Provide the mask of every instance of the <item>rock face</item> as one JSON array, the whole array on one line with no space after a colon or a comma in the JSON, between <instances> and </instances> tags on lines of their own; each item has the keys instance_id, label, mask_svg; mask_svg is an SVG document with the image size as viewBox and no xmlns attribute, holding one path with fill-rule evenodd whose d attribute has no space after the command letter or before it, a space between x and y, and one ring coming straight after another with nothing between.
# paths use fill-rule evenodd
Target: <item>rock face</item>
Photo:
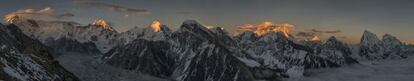
<instances>
[{"instance_id":1,"label":"rock face","mask_svg":"<svg viewBox=\"0 0 414 81\"><path fill-rule=\"evenodd\" d=\"M233 39L229 36L229 34L224 28L220 27L216 27L209 30L212 31L216 36L217 34L217 37L218 41L222 41L223 43L224 44L228 46L236 46L236 44Z\"/></svg>"},{"instance_id":2,"label":"rock face","mask_svg":"<svg viewBox=\"0 0 414 81\"><path fill-rule=\"evenodd\" d=\"M19 30L17 26L13 25L5 26L0 24L0 80L11 81L78 81L77 77L76 77L71 73L66 70L52 57L51 53L46 46L42 45L41 43L36 40L34 40L29 37L25 35Z\"/></svg>"},{"instance_id":3,"label":"rock face","mask_svg":"<svg viewBox=\"0 0 414 81\"><path fill-rule=\"evenodd\" d=\"M120 33L116 31L103 19L99 19L90 24L86 26L82 26L78 23L65 21L47 21L24 19L19 20L15 20L13 23L17 25L23 32L25 34L29 36L34 39L36 39L59 52L70 52L91 53L96 54L105 53L117 45L121 45L129 43L135 39L140 38L144 38L150 40L157 40L164 39L164 36L167 36L171 34L170 29L163 25L158 21L154 21L150 27L144 29L136 27L125 32Z\"/></svg>"},{"instance_id":4,"label":"rock face","mask_svg":"<svg viewBox=\"0 0 414 81\"><path fill-rule=\"evenodd\" d=\"M144 30L139 32L136 38L133 38L137 40L130 41L124 45L117 46L104 55L104 60L105 58L108 64L126 69L144 73L156 76L165 78L170 76L175 68L174 62L177 62L173 58L176 53L172 50L170 50L172 45L168 42L171 32L166 26L161 24L156 20L150 27L142 29ZM127 36L126 34L122 36ZM130 32L135 30L131 30Z\"/></svg>"},{"instance_id":5,"label":"rock face","mask_svg":"<svg viewBox=\"0 0 414 81\"><path fill-rule=\"evenodd\" d=\"M339 41L334 37L332 36L322 45L318 48L316 48L315 55L316 56L318 56L318 58L309 58L309 60L313 60L322 61L317 63L327 63L327 65L325 64L316 64L305 67L307 68L311 68L328 67L338 67L342 65L348 64L359 63L355 59L351 57L352 52L350 48L346 45L343 43ZM321 58L325 60L318 60L316 59ZM320 65L318 66L313 66L315 65Z\"/></svg>"},{"instance_id":6,"label":"rock face","mask_svg":"<svg viewBox=\"0 0 414 81\"><path fill-rule=\"evenodd\" d=\"M66 48L70 47L79 48L89 48L88 52L105 52L109 50L114 46L118 45L117 36L118 32L114 30L107 24L105 24L103 20L96 21L93 23L89 25L85 26L81 26L78 24L74 22L60 21L52 21L30 20L31 19L23 20L24 19L13 22L13 24L17 25L22 31L25 34L29 36L34 39L36 39L49 46L53 48L60 49L56 51L59 51L64 52L69 51L80 52L84 52L85 50L70 49L66 50ZM90 45L91 43L95 44L95 49L91 48L87 45ZM100 50L98 51L94 50L96 49Z\"/></svg>"},{"instance_id":7,"label":"rock face","mask_svg":"<svg viewBox=\"0 0 414 81\"><path fill-rule=\"evenodd\" d=\"M144 33L137 37L139 38L130 43L116 47L112 50L105 54L103 58L107 63L113 66L122 68L159 77L170 78L180 81L200 81L235 80L239 81L262 80L281 80L286 77L295 76L296 71L298 75L302 75L303 69L333 67L337 67L346 64L358 63L354 59L349 57L350 49L344 44L338 41L333 37L326 43L322 45L317 49L313 49L309 47L297 44L280 32L273 32L261 36L257 36L252 32L245 32L233 39L220 27L208 29L195 21L191 20L185 22L177 31L171 32L167 27L162 25L161 31L152 29L155 27L144 28Z\"/></svg>"},{"instance_id":8,"label":"rock face","mask_svg":"<svg viewBox=\"0 0 414 81\"><path fill-rule=\"evenodd\" d=\"M383 40L378 39L378 37L374 34L368 31L365 31L361 39L361 41L359 49L359 55L364 58L368 60L373 60L390 59L394 59L405 58L408 56L412 55L413 52L409 45L402 44L397 38L389 34L385 34L382 39Z\"/></svg>"},{"instance_id":9,"label":"rock face","mask_svg":"<svg viewBox=\"0 0 414 81\"><path fill-rule=\"evenodd\" d=\"M345 65L359 63L350 55L354 55L349 46L339 41L334 37L329 38L324 44L321 40L314 41L308 41L304 44L299 44L294 41L294 37L285 32L260 32L259 36L256 32L244 32L238 36L232 37L221 27L211 28L207 28L193 20L188 20L183 23L178 30L172 31L166 26L162 24L158 21L154 21L151 25L145 28L136 27L125 32L119 33L103 20L99 20L87 26L81 26L75 23L69 22L53 22L26 20L24 21L13 21L19 26L15 28L22 28L23 33L35 39L39 40L46 45L59 52L76 52L97 54L104 53L102 59L104 63L115 67L162 78L180 81L244 81L261 80L276 81L291 77L303 76L305 70L335 67L339 67ZM357 55L370 60L389 58L405 58L414 52L413 46L403 44L396 38L388 34L384 35L381 41L374 33L366 31L362 37L360 46Z\"/></svg>"},{"instance_id":10,"label":"rock face","mask_svg":"<svg viewBox=\"0 0 414 81\"><path fill-rule=\"evenodd\" d=\"M164 78L170 76L175 68L174 63L175 62L171 55L176 54L167 49L169 49L171 45L167 42L161 41L152 41L141 39L137 39L128 44L118 47L116 47L105 55L104 58L107 59L107 64L130 70L135 70L133 71L141 72L147 74L154 75L158 77L162 77Z\"/></svg>"},{"instance_id":11,"label":"rock face","mask_svg":"<svg viewBox=\"0 0 414 81\"><path fill-rule=\"evenodd\" d=\"M235 38L238 45L241 49L246 51L247 55L241 56L238 58L251 67L259 67L263 70L264 69L268 70L265 72L270 72L270 77L277 75L282 76L297 76L295 75L290 75L292 70L298 70L294 72L301 72L307 69L317 68L338 67L345 64L350 64L357 63L357 61L349 56L352 53L348 47L342 43L338 41L333 37L324 44L315 43L310 46L306 46L294 43L294 42L280 32L274 33L269 33L262 36L257 36L256 37L254 33L246 32ZM262 76L266 74L264 74L258 74ZM298 73L299 76L303 73Z\"/></svg>"},{"instance_id":12,"label":"rock face","mask_svg":"<svg viewBox=\"0 0 414 81\"><path fill-rule=\"evenodd\" d=\"M123 46L117 47L106 54L104 58L108 64L119 67L153 75L154 76L170 78L180 81L220 81L218 80L227 81L233 80L240 81L250 81L254 79L249 70L246 66L235 57L233 56L232 52L227 49L224 43L217 38L218 35L203 26L195 21L189 20L184 22L180 29L168 35L160 33L154 33L157 34L161 34L162 40L148 40L147 38L143 38L135 40L130 43ZM118 58L128 58L128 60L123 60ZM153 35L151 34L145 34L143 37L147 37L145 35ZM134 50L139 49L141 50Z\"/></svg>"},{"instance_id":13,"label":"rock face","mask_svg":"<svg viewBox=\"0 0 414 81\"><path fill-rule=\"evenodd\" d=\"M382 39L383 43L384 50L383 51L385 52L383 52L386 57L389 58L406 58L407 56L407 54L405 53L403 53L403 47L405 47L405 45L404 45L395 37L389 34L385 34Z\"/></svg>"},{"instance_id":14,"label":"rock face","mask_svg":"<svg viewBox=\"0 0 414 81\"><path fill-rule=\"evenodd\" d=\"M383 44L382 42L375 34L368 31L364 31L362 38L361 38L359 55L366 58L370 60L376 59L380 59L384 58L383 51L382 53L383 48Z\"/></svg>"},{"instance_id":15,"label":"rock face","mask_svg":"<svg viewBox=\"0 0 414 81\"><path fill-rule=\"evenodd\" d=\"M172 77L177 76L176 80L183 81L232 81L230 80L237 81L250 81L254 79L247 67L235 57L233 56L232 52L228 50L226 44L218 39L218 35L212 32L205 27L195 21L191 20L186 20L183 24L180 29L175 32L172 36L173 40L176 40L180 48L186 48L182 51L178 52L180 58L178 60L179 65L174 73L178 73Z\"/></svg>"}]
</instances>

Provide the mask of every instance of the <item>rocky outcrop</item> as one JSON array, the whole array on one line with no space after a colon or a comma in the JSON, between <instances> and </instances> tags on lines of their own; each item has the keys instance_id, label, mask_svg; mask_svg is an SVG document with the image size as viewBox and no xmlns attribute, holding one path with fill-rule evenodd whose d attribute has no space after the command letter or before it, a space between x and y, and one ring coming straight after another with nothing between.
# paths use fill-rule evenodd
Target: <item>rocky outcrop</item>
<instances>
[{"instance_id":1,"label":"rocky outcrop","mask_svg":"<svg viewBox=\"0 0 414 81\"><path fill-rule=\"evenodd\" d=\"M0 24L0 80L11 81L78 81L78 78L71 73L66 70L53 58L51 53L46 46L42 45L39 41L31 39L31 38L23 34L18 27L14 25L10 25L6 26Z\"/></svg>"}]
</instances>

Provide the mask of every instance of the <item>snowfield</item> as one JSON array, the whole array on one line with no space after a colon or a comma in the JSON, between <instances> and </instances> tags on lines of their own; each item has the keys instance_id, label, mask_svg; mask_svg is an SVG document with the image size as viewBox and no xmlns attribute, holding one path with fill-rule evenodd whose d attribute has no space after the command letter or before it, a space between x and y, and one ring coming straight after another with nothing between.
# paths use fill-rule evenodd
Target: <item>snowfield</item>
<instances>
[{"instance_id":1,"label":"snowfield","mask_svg":"<svg viewBox=\"0 0 414 81\"><path fill-rule=\"evenodd\" d=\"M412 57L410 58L398 60L386 60L374 62L361 62L360 64L356 64L342 67L338 68L324 69L308 71L305 73L305 77L303 77L298 80L291 80L294 81L414 81L414 58Z\"/></svg>"}]
</instances>

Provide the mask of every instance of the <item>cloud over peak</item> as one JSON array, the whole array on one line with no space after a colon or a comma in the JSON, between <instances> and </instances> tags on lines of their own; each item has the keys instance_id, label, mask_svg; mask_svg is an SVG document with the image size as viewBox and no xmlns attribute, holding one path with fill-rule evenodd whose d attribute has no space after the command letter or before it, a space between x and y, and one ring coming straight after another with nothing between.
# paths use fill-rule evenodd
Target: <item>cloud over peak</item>
<instances>
[{"instance_id":1,"label":"cloud over peak","mask_svg":"<svg viewBox=\"0 0 414 81\"><path fill-rule=\"evenodd\" d=\"M340 33L342 31L340 30L323 30L311 29L312 32L323 33L330 33L328 34Z\"/></svg>"},{"instance_id":2,"label":"cloud over peak","mask_svg":"<svg viewBox=\"0 0 414 81\"><path fill-rule=\"evenodd\" d=\"M88 7L101 7L111 11L118 12L122 13L125 16L133 15L150 14L149 10L148 9L140 8L131 8L119 5L107 3L99 0L74 0L74 3L77 4L82 5Z\"/></svg>"},{"instance_id":3,"label":"cloud over peak","mask_svg":"<svg viewBox=\"0 0 414 81\"><path fill-rule=\"evenodd\" d=\"M305 41L313 40L317 38L320 39L318 38L327 34L335 34L343 32L340 30L326 30L314 29L310 29L312 30L302 31L298 32L295 36L298 38L299 38ZM341 36L337 38L345 39L347 37Z\"/></svg>"},{"instance_id":4,"label":"cloud over peak","mask_svg":"<svg viewBox=\"0 0 414 81\"><path fill-rule=\"evenodd\" d=\"M288 24L274 24L271 22L260 22L262 23L252 24L246 24L239 26L239 31L243 31L241 32L248 31L252 31L257 34L256 35L260 36L265 34L269 32L282 32L284 33L286 37L290 37L288 36L293 32L294 28L294 25Z\"/></svg>"},{"instance_id":5,"label":"cloud over peak","mask_svg":"<svg viewBox=\"0 0 414 81\"><path fill-rule=\"evenodd\" d=\"M72 17L75 15L71 13L69 13L61 14L57 15L52 7L46 7L44 8L39 10L31 9L20 9L10 13L6 14L4 18L5 18L4 20L9 23L15 21L13 20L22 19L27 19L38 20L51 21L55 21L62 20L63 17Z\"/></svg>"}]
</instances>

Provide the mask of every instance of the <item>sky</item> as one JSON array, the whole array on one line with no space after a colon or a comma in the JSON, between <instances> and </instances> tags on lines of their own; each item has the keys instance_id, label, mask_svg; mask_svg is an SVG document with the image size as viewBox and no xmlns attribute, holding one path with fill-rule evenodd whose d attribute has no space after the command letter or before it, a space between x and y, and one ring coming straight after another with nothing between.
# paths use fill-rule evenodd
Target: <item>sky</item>
<instances>
[{"instance_id":1,"label":"sky","mask_svg":"<svg viewBox=\"0 0 414 81\"><path fill-rule=\"evenodd\" d=\"M157 20L174 30L178 28L184 20L196 20L205 25L212 26L217 26L225 28L228 32L234 32L238 30L240 26L247 24L252 24L264 22L271 22L277 24L289 23L295 26L295 33L303 32L328 31L335 31L339 30L339 32L321 34L321 38L325 39L331 36L336 36L349 43L358 43L364 30L370 31L376 34L381 38L383 34L392 34L404 42L414 43L414 26L410 25L414 23L414 1L412 0L2 0L0 4L0 15L6 15L20 9L32 9L39 10L48 7L53 8L55 14L72 14L72 16L63 18L63 20L74 21L85 25L98 18L104 19L110 22L117 31L125 31L136 26L141 27L148 27L152 21Z\"/></svg>"}]
</instances>

